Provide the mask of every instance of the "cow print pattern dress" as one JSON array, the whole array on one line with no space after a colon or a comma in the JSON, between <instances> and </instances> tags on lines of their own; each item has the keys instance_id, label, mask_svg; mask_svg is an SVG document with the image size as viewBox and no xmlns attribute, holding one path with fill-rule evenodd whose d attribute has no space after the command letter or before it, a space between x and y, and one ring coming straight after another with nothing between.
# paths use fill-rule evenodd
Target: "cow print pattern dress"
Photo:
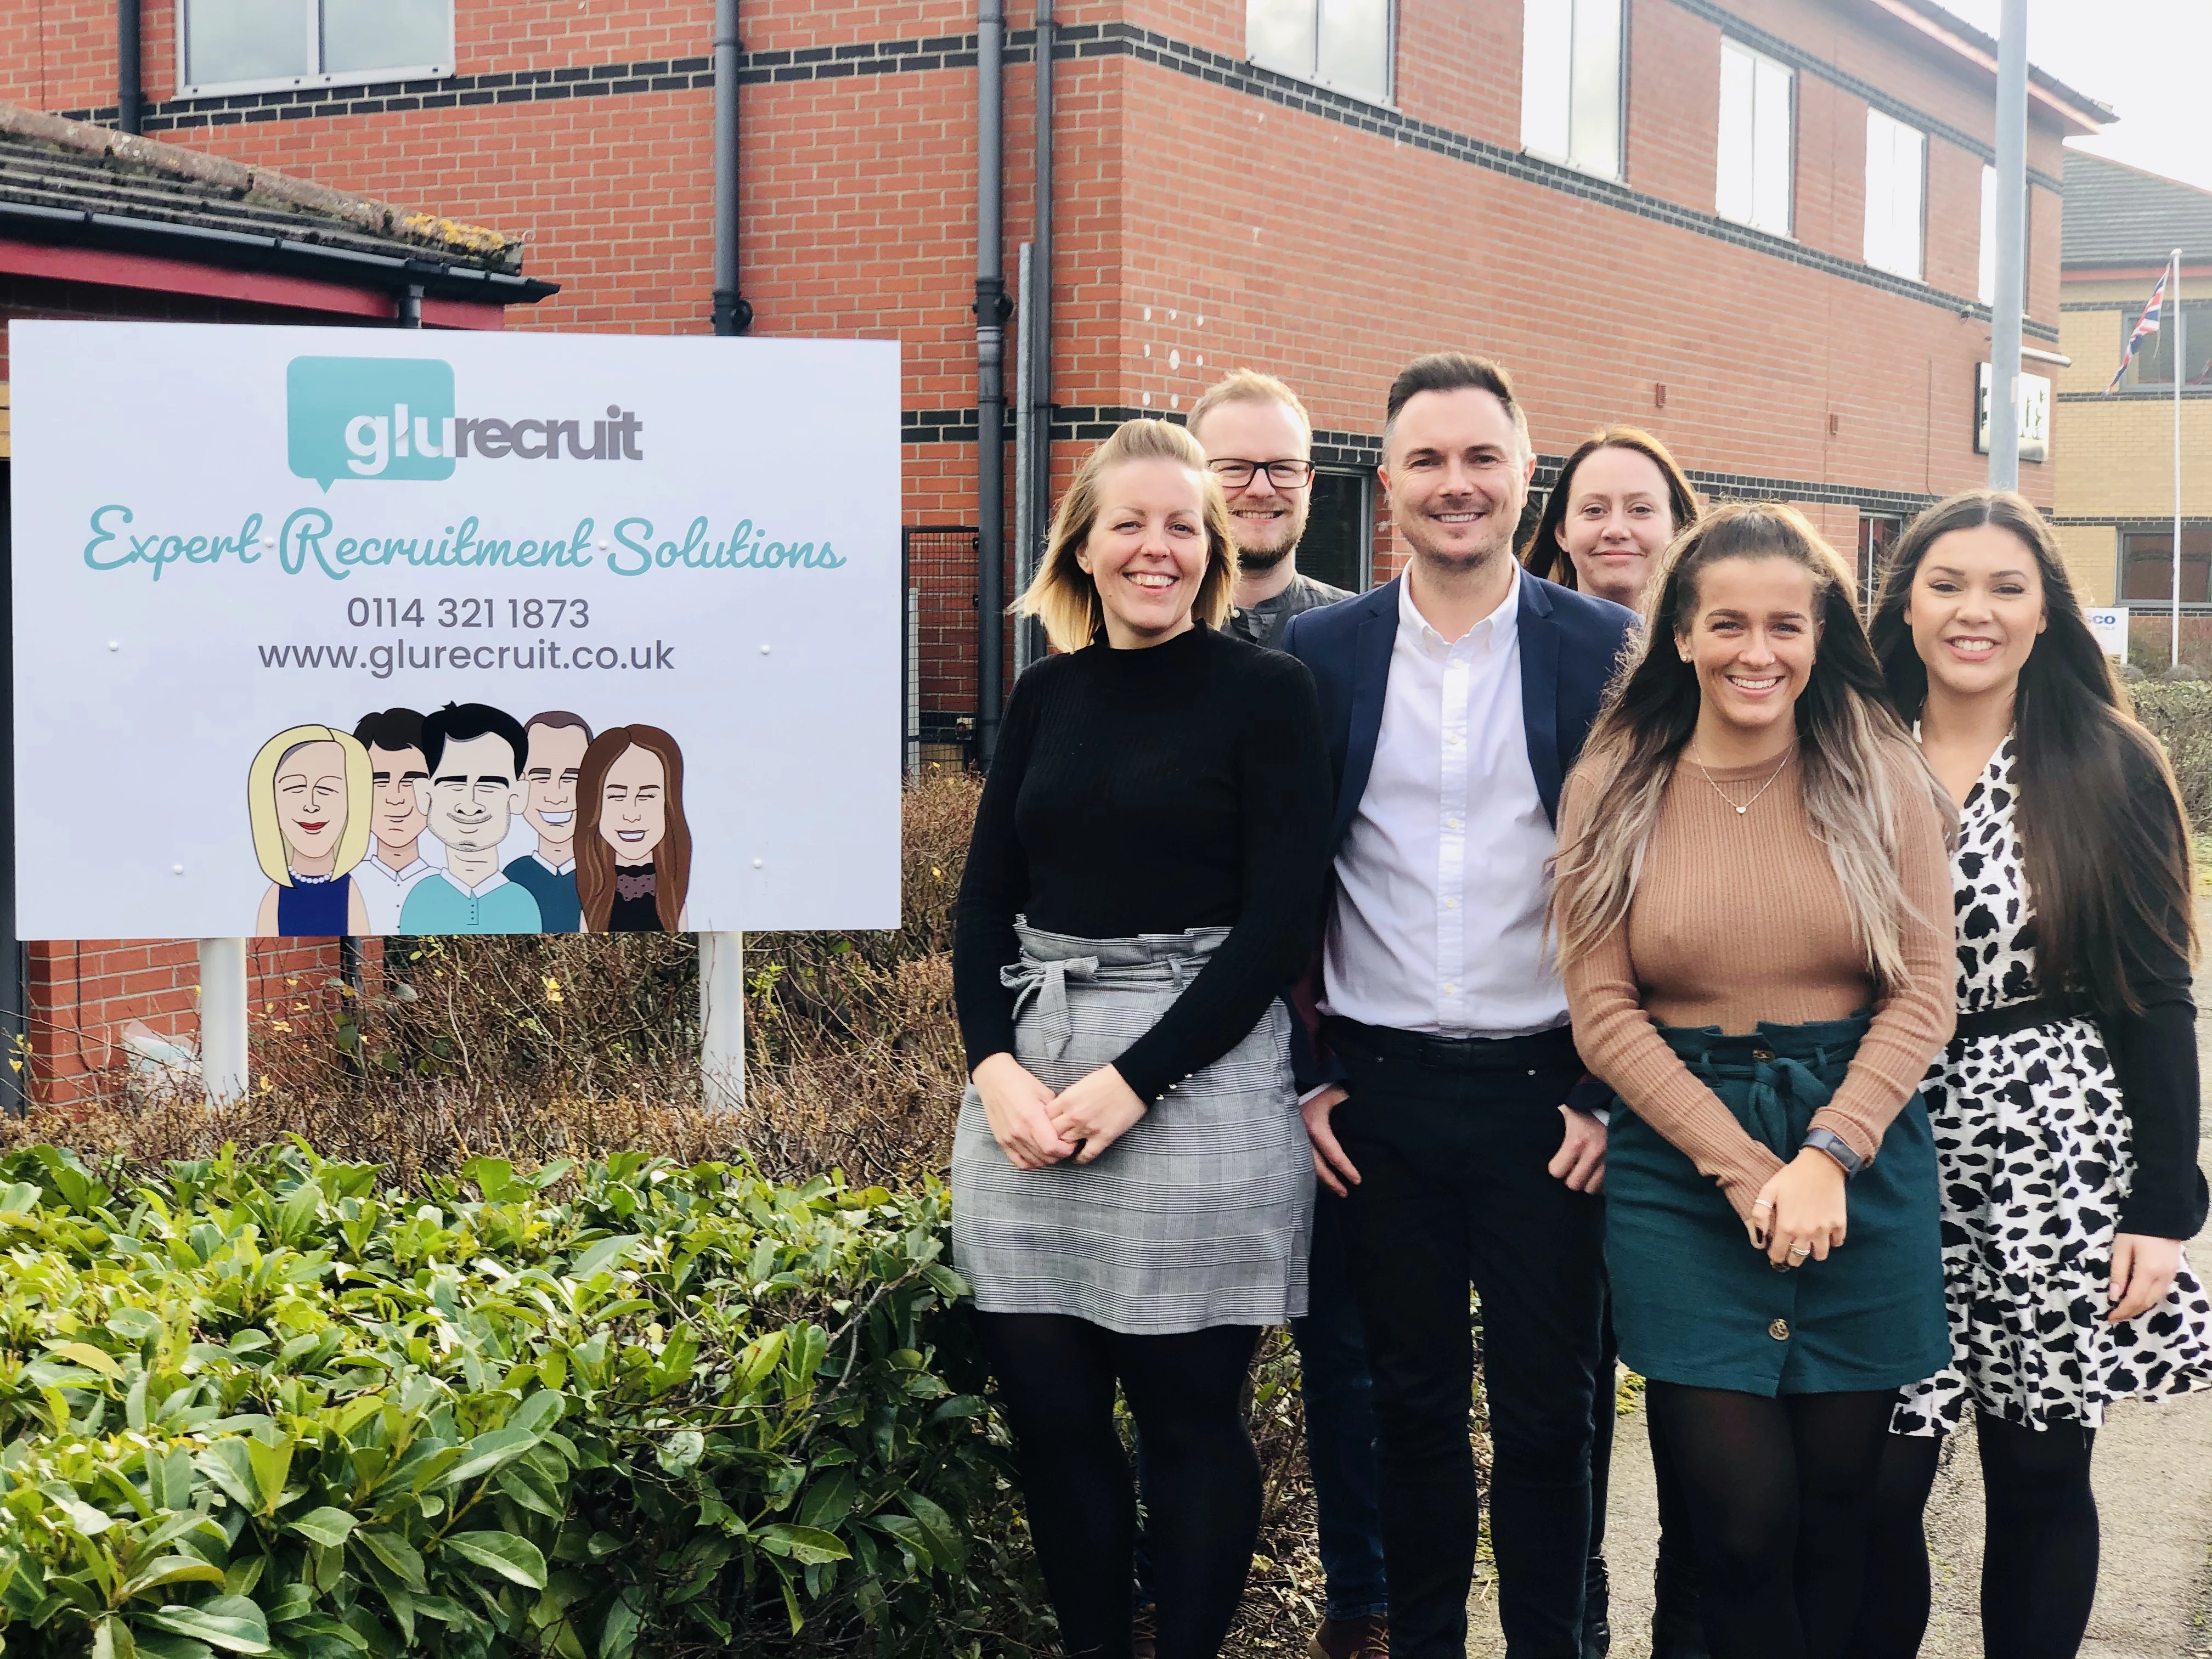
<instances>
[{"instance_id":1,"label":"cow print pattern dress","mask_svg":"<svg viewBox=\"0 0 2212 1659\"><path fill-rule=\"evenodd\" d=\"M1954 1360L1948 1369L1902 1391L1892 1425L1896 1432L1926 1436L1956 1429L1969 1403L2002 1419L2037 1428L2060 1422L2100 1426L2108 1401L2124 1396L2154 1401L2212 1386L2212 1303L2185 1261L2165 1301L2122 1326L2104 1322L2116 1222L2133 1178L2130 1121L2097 1023L2077 1017L1999 1036L1954 1039L1923 1082L1942 1178L1942 1245ZM2032 908L2013 815L2013 743L2006 740L1963 804L1954 872L1960 1012L1987 1011L2034 999Z\"/></svg>"}]
</instances>

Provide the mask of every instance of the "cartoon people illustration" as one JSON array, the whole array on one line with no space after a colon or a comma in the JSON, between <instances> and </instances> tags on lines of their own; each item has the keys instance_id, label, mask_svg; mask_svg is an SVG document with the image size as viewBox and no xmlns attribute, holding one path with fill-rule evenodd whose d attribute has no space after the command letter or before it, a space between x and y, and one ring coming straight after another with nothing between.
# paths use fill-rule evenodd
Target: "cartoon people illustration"
<instances>
[{"instance_id":1,"label":"cartoon people illustration","mask_svg":"<svg viewBox=\"0 0 2212 1659\"><path fill-rule=\"evenodd\" d=\"M686 901L691 846L682 805L683 763L680 749L670 734L653 726L617 726L599 735L585 751L579 788L582 819L574 842L577 886L585 933L688 931Z\"/></svg>"},{"instance_id":2,"label":"cartoon people illustration","mask_svg":"<svg viewBox=\"0 0 2212 1659\"><path fill-rule=\"evenodd\" d=\"M421 738L428 776L416 782L429 832L445 849L446 866L421 878L404 898L398 932L411 934L507 933L539 932L543 922L537 899L527 888L509 880L499 867L499 848L514 814L521 809L527 742L524 729L510 714L481 703L447 704L422 720Z\"/></svg>"},{"instance_id":3,"label":"cartoon people illustration","mask_svg":"<svg viewBox=\"0 0 2212 1659\"><path fill-rule=\"evenodd\" d=\"M370 838L370 767L367 750L352 736L321 725L300 725L278 732L260 747L249 768L248 805L255 858L272 884L258 907L255 936L325 937L366 933L370 927L362 896L348 873L360 863Z\"/></svg>"},{"instance_id":4,"label":"cartoon people illustration","mask_svg":"<svg viewBox=\"0 0 2212 1659\"><path fill-rule=\"evenodd\" d=\"M372 791L372 839L368 856L355 867L352 875L367 906L370 932L380 935L398 933L404 902L416 884L433 871L434 865L422 856L421 840L427 821L416 784L428 782L428 764L422 748L422 715L411 708L396 708L364 715L353 732L369 755Z\"/></svg>"},{"instance_id":5,"label":"cartoon people illustration","mask_svg":"<svg viewBox=\"0 0 2212 1659\"><path fill-rule=\"evenodd\" d=\"M580 908L577 892L574 846L576 831L578 783L584 757L593 734L580 716L565 711L547 711L532 716L526 724L527 749L523 817L538 836L536 848L508 862L503 872L508 880L529 890L538 902L544 932L580 932Z\"/></svg>"}]
</instances>

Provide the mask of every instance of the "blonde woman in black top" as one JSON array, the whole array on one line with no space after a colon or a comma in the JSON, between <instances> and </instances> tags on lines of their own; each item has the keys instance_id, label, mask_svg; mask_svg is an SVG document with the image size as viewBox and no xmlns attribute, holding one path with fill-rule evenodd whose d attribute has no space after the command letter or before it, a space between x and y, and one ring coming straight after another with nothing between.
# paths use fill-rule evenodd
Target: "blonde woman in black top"
<instances>
[{"instance_id":1,"label":"blonde woman in black top","mask_svg":"<svg viewBox=\"0 0 2212 1659\"><path fill-rule=\"evenodd\" d=\"M1261 1482L1240 1403L1261 1329L1304 1313L1313 1170L1291 1075L1289 1012L1276 998L1307 961L1321 915L1330 785L1312 678L1302 663L1223 635L1235 557L1222 496L1194 439L1164 422L1133 421L1091 455L1062 503L1025 609L1042 616L1058 653L1029 669L1014 690L979 811L956 912L955 992L973 1082L962 1107L953 1159L955 1264L973 1288L984 1343L1013 1432L1030 1527L1068 1654L1126 1659L1131 1648L1135 1490L1113 1419L1117 1383L1144 1437L1158 1659L1209 1659L1234 1618L1257 1531Z\"/></svg>"}]
</instances>

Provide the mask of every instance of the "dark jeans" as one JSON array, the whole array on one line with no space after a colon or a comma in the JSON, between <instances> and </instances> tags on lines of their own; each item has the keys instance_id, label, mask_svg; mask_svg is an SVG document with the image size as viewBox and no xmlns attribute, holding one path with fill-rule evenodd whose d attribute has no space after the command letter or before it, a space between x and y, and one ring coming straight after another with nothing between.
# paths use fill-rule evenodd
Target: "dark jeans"
<instances>
[{"instance_id":1,"label":"dark jeans","mask_svg":"<svg viewBox=\"0 0 2212 1659\"><path fill-rule=\"evenodd\" d=\"M1363 1346L1350 1255L1349 1202L1322 1188L1317 1191L1310 1255L1309 1315L1291 1322L1299 1354L1305 1433L1317 1514L1317 1545L1325 1579L1325 1616L1334 1620L1389 1613L1388 1595L1377 1501L1372 1388ZM1136 1547L1138 1597L1146 1603L1153 1600L1147 1535L1140 1530ZM1138 1474L1144 1484L1147 1463L1140 1443Z\"/></svg>"},{"instance_id":2,"label":"dark jeans","mask_svg":"<svg viewBox=\"0 0 2212 1659\"><path fill-rule=\"evenodd\" d=\"M1601 1359L1602 1200L1571 1191L1546 1170L1563 1136L1559 1106L1582 1072L1567 1033L1458 1044L1330 1021L1329 1041L1347 1067L1351 1097L1334 1115L1337 1134L1363 1177L1352 1199L1353 1258L1376 1413L1380 1504L1391 1589L1393 1653L1400 1659L1463 1659L1480 1504L1468 1435L1473 1355L1468 1286L1480 1297L1486 1389L1492 1445L1491 1538L1498 1573L1500 1618L1511 1659L1577 1659L1590 1536L1592 1416Z\"/></svg>"}]
</instances>

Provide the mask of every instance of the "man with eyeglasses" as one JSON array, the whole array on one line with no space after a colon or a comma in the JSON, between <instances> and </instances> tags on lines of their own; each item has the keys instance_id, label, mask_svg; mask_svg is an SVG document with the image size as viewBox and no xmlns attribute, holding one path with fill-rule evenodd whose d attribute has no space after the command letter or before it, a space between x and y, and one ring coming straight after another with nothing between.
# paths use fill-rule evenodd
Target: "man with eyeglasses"
<instances>
[{"instance_id":1,"label":"man with eyeglasses","mask_svg":"<svg viewBox=\"0 0 2212 1659\"><path fill-rule=\"evenodd\" d=\"M1273 647L1289 617L1354 596L1297 571L1296 550L1308 524L1313 476L1310 418L1291 387L1273 376L1241 368L1217 383L1193 406L1188 422L1226 496L1239 560L1228 630L1254 644Z\"/></svg>"},{"instance_id":2,"label":"man with eyeglasses","mask_svg":"<svg viewBox=\"0 0 2212 1659\"><path fill-rule=\"evenodd\" d=\"M1371 1394L1348 1256L1343 1198L1317 1190L1310 1265L1309 1315L1291 1323L1300 1357L1306 1435L1317 1511L1318 1548L1325 1576L1324 1620L1309 1647L1309 1659L1376 1659L1388 1653L1388 1600L1377 1503ZM1188 422L1226 496L1239 562L1228 629L1253 644L1276 649L1290 617L1355 596L1297 572L1295 554L1308 522L1313 474L1310 416L1292 388L1275 377L1242 368L1215 385L1193 406Z\"/></svg>"}]
</instances>

